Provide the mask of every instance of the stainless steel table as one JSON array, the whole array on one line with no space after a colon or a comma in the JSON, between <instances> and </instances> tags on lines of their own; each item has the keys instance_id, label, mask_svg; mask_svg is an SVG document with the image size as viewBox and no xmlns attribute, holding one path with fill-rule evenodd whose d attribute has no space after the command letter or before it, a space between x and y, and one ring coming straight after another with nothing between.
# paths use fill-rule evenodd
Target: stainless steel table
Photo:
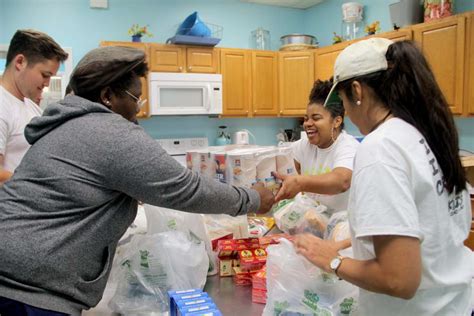
<instances>
[{"instance_id":1,"label":"stainless steel table","mask_svg":"<svg viewBox=\"0 0 474 316\"><path fill-rule=\"evenodd\" d=\"M213 300L224 316L261 316L265 305L252 302L252 285L245 286L235 285L232 277L220 277L216 275L214 276L208 276L204 289Z\"/></svg>"}]
</instances>

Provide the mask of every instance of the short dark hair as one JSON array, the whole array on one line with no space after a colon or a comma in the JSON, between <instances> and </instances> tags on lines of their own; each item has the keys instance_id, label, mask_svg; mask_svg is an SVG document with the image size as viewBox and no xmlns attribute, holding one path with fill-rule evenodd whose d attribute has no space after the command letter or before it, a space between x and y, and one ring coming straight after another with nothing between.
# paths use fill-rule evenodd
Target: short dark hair
<instances>
[{"instance_id":1,"label":"short dark hair","mask_svg":"<svg viewBox=\"0 0 474 316\"><path fill-rule=\"evenodd\" d=\"M415 127L424 137L435 156L444 176L444 186L450 194L454 192L458 193L466 188L466 176L459 157L459 143L457 129L445 98L425 57L413 41L399 41L390 45L386 54L389 69L343 81L337 85L338 89L343 91L351 102L355 102L352 90L352 82L357 81L371 88L376 96L394 115Z\"/></svg>"},{"instance_id":2,"label":"short dark hair","mask_svg":"<svg viewBox=\"0 0 474 316\"><path fill-rule=\"evenodd\" d=\"M56 43L48 34L33 30L17 30L10 42L10 43L6 58L6 67L8 67L11 61L19 54L24 54L29 64L32 65L42 61L55 59L59 62L65 61L69 54L63 50L58 43Z\"/></svg>"},{"instance_id":3,"label":"short dark hair","mask_svg":"<svg viewBox=\"0 0 474 316\"><path fill-rule=\"evenodd\" d=\"M333 84L332 78L324 81L320 80L315 81L312 89L309 96L309 101L308 105L317 104L325 105L324 104L328 96ZM340 99L337 101L328 103L325 108L331 115L333 119L339 116L342 118L342 122L340 126L340 130L344 129L344 117L345 111L341 100Z\"/></svg>"}]
</instances>

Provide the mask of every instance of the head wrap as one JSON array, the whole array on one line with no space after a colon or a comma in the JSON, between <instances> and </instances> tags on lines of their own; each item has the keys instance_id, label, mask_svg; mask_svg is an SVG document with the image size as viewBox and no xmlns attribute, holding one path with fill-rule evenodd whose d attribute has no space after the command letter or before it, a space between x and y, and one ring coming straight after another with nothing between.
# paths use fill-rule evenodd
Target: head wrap
<instances>
[{"instance_id":1,"label":"head wrap","mask_svg":"<svg viewBox=\"0 0 474 316\"><path fill-rule=\"evenodd\" d=\"M119 78L133 70L136 67L145 62L145 54L143 51L129 47L110 46L108 47L102 47L94 49L87 53L79 62L73 72L70 81L70 85L74 94L82 94L97 90L108 86Z\"/></svg>"}]
</instances>

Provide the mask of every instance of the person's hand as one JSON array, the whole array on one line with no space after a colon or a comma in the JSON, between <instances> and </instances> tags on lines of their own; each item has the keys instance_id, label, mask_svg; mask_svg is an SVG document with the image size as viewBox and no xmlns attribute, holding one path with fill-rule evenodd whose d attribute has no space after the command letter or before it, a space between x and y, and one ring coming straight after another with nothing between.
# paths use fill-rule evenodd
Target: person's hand
<instances>
[{"instance_id":1,"label":"person's hand","mask_svg":"<svg viewBox=\"0 0 474 316\"><path fill-rule=\"evenodd\" d=\"M294 244L297 253L301 254L305 257L311 262L318 267L326 272L333 273L333 271L330 267L331 260L338 256L338 247L337 243L328 240L324 240L311 234L304 234L300 235L297 235L295 239Z\"/></svg>"},{"instance_id":2,"label":"person's hand","mask_svg":"<svg viewBox=\"0 0 474 316\"><path fill-rule=\"evenodd\" d=\"M262 214L268 212L271 208L275 201L274 196L272 191L264 187L263 183L257 183L251 187L253 190L257 191L260 197L260 207L257 211L258 214Z\"/></svg>"},{"instance_id":3,"label":"person's hand","mask_svg":"<svg viewBox=\"0 0 474 316\"><path fill-rule=\"evenodd\" d=\"M272 174L276 179L281 181L282 183L281 187L277 193L275 197L275 202L277 202L284 199L289 199L295 197L300 191L301 193L301 186L298 180L298 176L285 175L281 175L277 172L273 172Z\"/></svg>"}]
</instances>

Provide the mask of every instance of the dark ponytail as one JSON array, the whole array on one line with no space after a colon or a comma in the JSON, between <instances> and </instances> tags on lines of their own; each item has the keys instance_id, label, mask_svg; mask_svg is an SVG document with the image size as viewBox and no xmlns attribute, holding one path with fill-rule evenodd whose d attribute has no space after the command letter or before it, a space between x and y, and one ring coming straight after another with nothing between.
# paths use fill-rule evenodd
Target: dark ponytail
<instances>
[{"instance_id":1,"label":"dark ponytail","mask_svg":"<svg viewBox=\"0 0 474 316\"><path fill-rule=\"evenodd\" d=\"M459 193L466 188L466 176L459 157L459 146L457 130L446 100L438 85L432 72L424 56L412 41L399 41L389 46L386 55L389 67L386 71L379 72L342 82L340 88L351 98L351 83L356 80L372 88L378 98L390 109L394 116L399 118L414 126L423 135L434 154L443 173L445 187L449 193Z\"/></svg>"}]
</instances>

